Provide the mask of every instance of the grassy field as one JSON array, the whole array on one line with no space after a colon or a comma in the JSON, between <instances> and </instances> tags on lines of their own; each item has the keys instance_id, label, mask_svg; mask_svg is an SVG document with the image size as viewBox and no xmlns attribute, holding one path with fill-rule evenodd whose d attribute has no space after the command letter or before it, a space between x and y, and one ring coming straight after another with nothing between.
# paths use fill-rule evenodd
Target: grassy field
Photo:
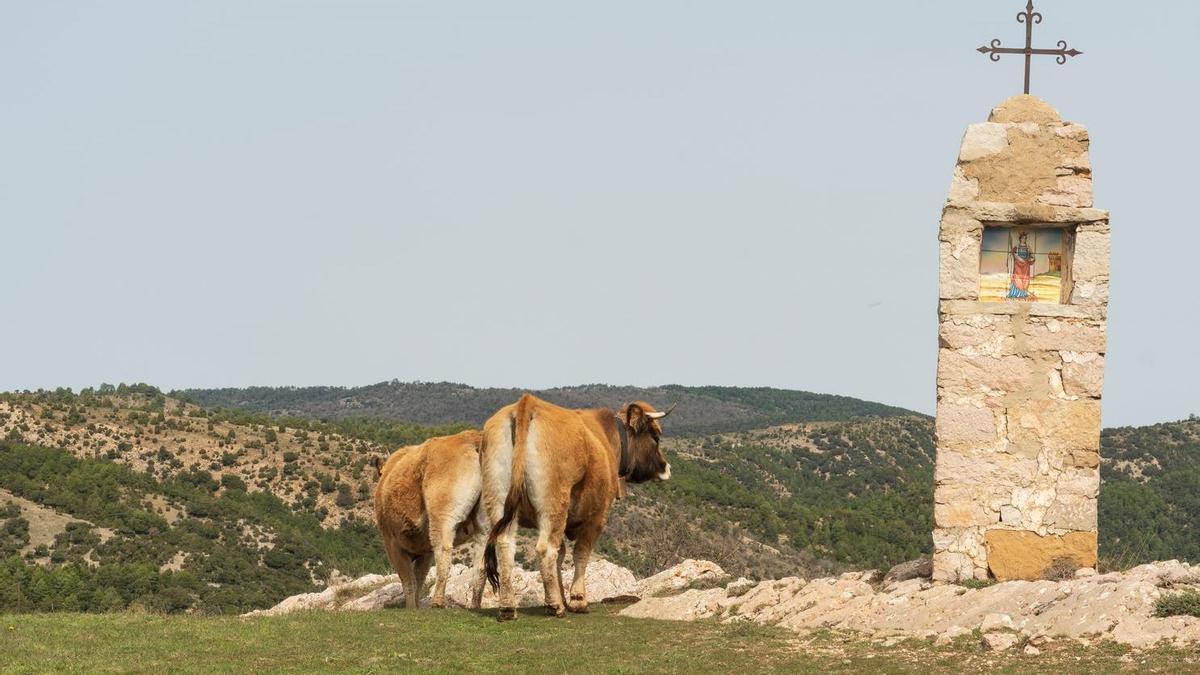
<instances>
[{"instance_id":1,"label":"grassy field","mask_svg":"<svg viewBox=\"0 0 1200 675\"><path fill-rule=\"evenodd\" d=\"M1018 649L1000 656L980 649L978 638L965 637L947 648L912 640L886 647L877 641L828 634L802 638L784 631L747 625L663 622L620 618L613 606L597 606L592 614L555 620L528 611L515 623L497 624L493 611L444 610L412 612L398 609L364 613L310 613L264 618L165 616L130 613L100 615L54 614L0 616L0 672L243 672L314 671L393 672L397 671L644 672L953 672L987 670L1014 672L1094 673L1119 670L1174 672L1200 669L1200 654L1194 650L1160 649L1136 654L1112 645L1090 647L1074 644L1043 647L1041 655L1027 656Z\"/></svg>"}]
</instances>

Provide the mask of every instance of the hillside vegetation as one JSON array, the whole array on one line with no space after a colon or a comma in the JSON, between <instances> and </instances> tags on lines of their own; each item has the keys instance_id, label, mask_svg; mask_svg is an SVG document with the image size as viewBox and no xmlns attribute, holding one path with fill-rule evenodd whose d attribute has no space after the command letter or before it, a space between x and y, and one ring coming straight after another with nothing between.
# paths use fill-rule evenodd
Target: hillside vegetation
<instances>
[{"instance_id":1,"label":"hillside vegetation","mask_svg":"<svg viewBox=\"0 0 1200 675\"><path fill-rule=\"evenodd\" d=\"M294 416L333 420L351 417L383 418L428 425L459 423L480 425L499 408L516 400L525 390L501 388L478 388L456 383L404 383L394 381L361 387L253 387L238 389L188 389L171 394L211 408L232 408L281 416ZM603 407L616 408L633 400L644 400L661 409L679 404L672 418L672 433L679 434L725 432L812 421L850 420L867 416L914 415L911 411L843 396L767 388L661 386L648 388L625 386L589 385L533 391L539 396L559 405L574 408Z\"/></svg>"}]
</instances>

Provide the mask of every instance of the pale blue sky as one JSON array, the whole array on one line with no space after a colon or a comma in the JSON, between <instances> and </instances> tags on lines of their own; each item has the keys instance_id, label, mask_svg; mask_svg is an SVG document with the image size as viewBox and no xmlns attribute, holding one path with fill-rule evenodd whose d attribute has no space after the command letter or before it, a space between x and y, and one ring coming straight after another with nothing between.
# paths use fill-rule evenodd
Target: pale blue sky
<instances>
[{"instance_id":1,"label":"pale blue sky","mask_svg":"<svg viewBox=\"0 0 1200 675\"><path fill-rule=\"evenodd\" d=\"M4 273L0 294L0 390L144 380L166 388L273 384L361 384L396 378L534 387L590 382L767 385L857 396L932 412L935 390L937 224L962 130L1020 87L1020 59L992 63L972 50L996 36L1012 46L1024 38L1015 16L1024 0L892 2L169 2L38 2L0 2L0 242ZM1196 215L1199 3L1041 0L1037 41L1051 47L1061 38L1086 53L1063 67L1046 58L1034 70L1033 91L1091 130L1097 205L1113 210L1113 280L1105 424L1149 423L1200 413L1200 317L1196 265L1200 236Z\"/></svg>"}]
</instances>

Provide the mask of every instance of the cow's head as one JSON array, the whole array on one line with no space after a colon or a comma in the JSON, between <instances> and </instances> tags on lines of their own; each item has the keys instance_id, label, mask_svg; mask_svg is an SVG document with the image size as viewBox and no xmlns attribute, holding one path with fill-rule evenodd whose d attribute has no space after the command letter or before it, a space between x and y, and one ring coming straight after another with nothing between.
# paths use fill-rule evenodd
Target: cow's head
<instances>
[{"instance_id":1,"label":"cow's head","mask_svg":"<svg viewBox=\"0 0 1200 675\"><path fill-rule=\"evenodd\" d=\"M646 402L638 401L624 406L618 414L618 423L624 423L628 437L628 451L629 463L625 476L625 480L632 483L640 483L652 480L669 480L671 472L670 467L661 449L660 442L662 431L660 421L672 411L674 407L664 412L657 411Z\"/></svg>"}]
</instances>

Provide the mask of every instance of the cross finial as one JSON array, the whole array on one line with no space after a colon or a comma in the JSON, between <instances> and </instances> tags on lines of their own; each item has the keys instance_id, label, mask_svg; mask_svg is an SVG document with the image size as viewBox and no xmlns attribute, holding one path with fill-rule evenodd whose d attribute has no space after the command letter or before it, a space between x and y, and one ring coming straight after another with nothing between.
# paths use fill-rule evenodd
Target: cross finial
<instances>
[{"instance_id":1,"label":"cross finial","mask_svg":"<svg viewBox=\"0 0 1200 675\"><path fill-rule=\"evenodd\" d=\"M1083 53L1075 49L1068 49L1066 41L1058 41L1058 49L1036 49L1032 47L1032 32L1034 24L1040 24L1043 18L1041 13L1034 11L1033 0L1028 0L1025 11L1018 13L1017 22L1025 24L1026 30L1025 48L1011 48L1001 47L1000 39L993 39L989 46L981 46L977 51L988 55L992 61L999 61L1000 54L1024 54L1025 60L1024 93L1030 94L1030 74L1032 55L1054 55L1058 64L1065 64L1067 57L1073 57Z\"/></svg>"}]
</instances>

